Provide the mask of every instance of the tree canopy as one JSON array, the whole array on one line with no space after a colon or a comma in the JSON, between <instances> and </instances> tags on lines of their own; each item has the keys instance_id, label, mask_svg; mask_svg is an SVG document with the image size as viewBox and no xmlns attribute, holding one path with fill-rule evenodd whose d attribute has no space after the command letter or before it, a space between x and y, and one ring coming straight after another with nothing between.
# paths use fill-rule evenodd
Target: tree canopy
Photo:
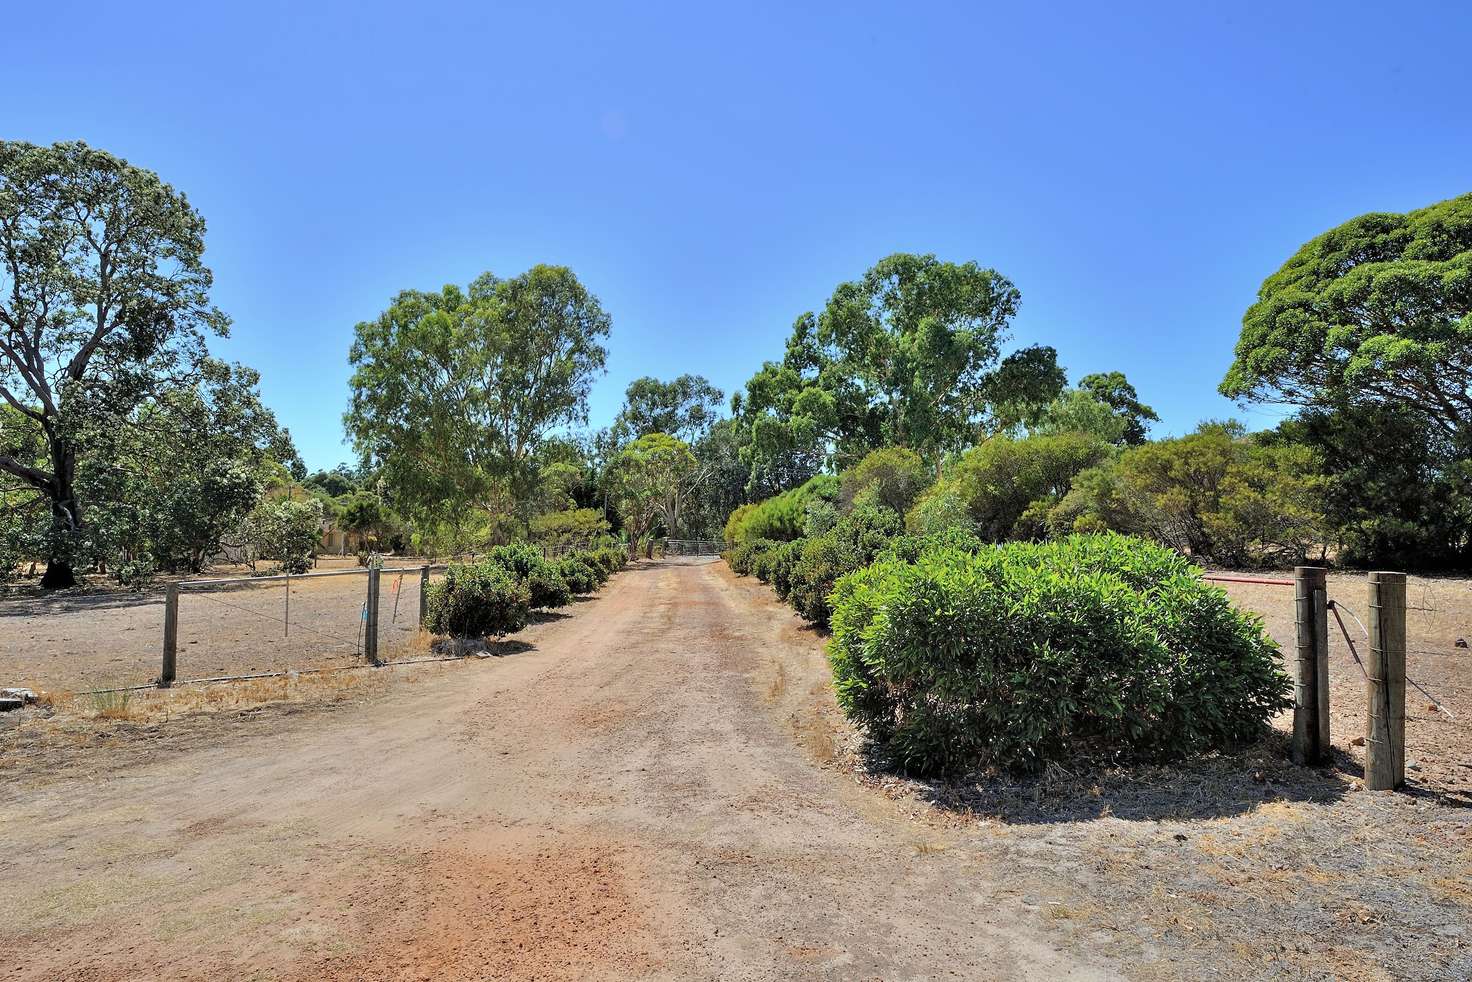
<instances>
[{"instance_id":1,"label":"tree canopy","mask_svg":"<svg viewBox=\"0 0 1472 982\"><path fill-rule=\"evenodd\" d=\"M73 566L86 535L87 512L77 487L78 466L89 452L80 435L122 423L162 387L187 387L198 376L208 334L226 335L228 318L210 303L211 272L203 263L205 222L185 197L150 172L81 142L42 147L19 141L0 141L0 399L13 415L6 429L32 427L37 452L30 456L13 452L20 439L8 437L0 451L0 472L43 501L51 517L43 548L49 564L42 585L59 588L76 582Z\"/></svg>"},{"instance_id":2,"label":"tree canopy","mask_svg":"<svg viewBox=\"0 0 1472 982\"><path fill-rule=\"evenodd\" d=\"M614 434L620 443L652 433L665 433L691 443L701 438L718 417L725 395L702 376L685 374L666 382L647 376L636 379L626 387L624 406L613 424Z\"/></svg>"},{"instance_id":3,"label":"tree canopy","mask_svg":"<svg viewBox=\"0 0 1472 982\"><path fill-rule=\"evenodd\" d=\"M471 507L502 507L506 499L518 510L533 499L540 472L536 451L552 428L586 422L588 394L593 380L604 368L611 319L567 267L539 265L516 277L502 280L486 272L463 290L451 285L438 292L402 291L378 318L358 324L350 353L352 398L344 422L363 460L380 465L402 508L427 518L450 519Z\"/></svg>"},{"instance_id":4,"label":"tree canopy","mask_svg":"<svg viewBox=\"0 0 1472 982\"><path fill-rule=\"evenodd\" d=\"M909 446L932 464L1004 426L1020 406L1046 403L1063 389L1064 379L1052 348L1027 348L1002 358L1002 346L1020 302L1020 291L1000 273L976 265L944 262L931 255L894 254L878 262L862 279L839 285L820 315L805 314L796 321L782 362L769 362L751 379L733 406L751 431L751 456L754 473L767 461L787 455L819 456L840 467L856 462L869 451L885 445Z\"/></svg>"},{"instance_id":5,"label":"tree canopy","mask_svg":"<svg viewBox=\"0 0 1472 982\"><path fill-rule=\"evenodd\" d=\"M1465 447L1472 418L1472 193L1405 214L1373 213L1357 217L1311 240L1263 283L1256 302L1246 311L1233 363L1219 389L1229 397L1255 401L1279 401L1306 406L1360 402L1392 404L1416 411Z\"/></svg>"}]
</instances>

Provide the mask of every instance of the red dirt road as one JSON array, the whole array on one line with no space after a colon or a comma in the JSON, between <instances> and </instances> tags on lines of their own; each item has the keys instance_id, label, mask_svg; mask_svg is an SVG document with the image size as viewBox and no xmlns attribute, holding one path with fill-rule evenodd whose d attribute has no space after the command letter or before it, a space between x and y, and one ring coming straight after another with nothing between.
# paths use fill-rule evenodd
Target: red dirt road
<instances>
[{"instance_id":1,"label":"red dirt road","mask_svg":"<svg viewBox=\"0 0 1472 982\"><path fill-rule=\"evenodd\" d=\"M734 582L720 563L646 563L615 577L600 597L518 636L532 648L504 658L413 670L369 702L329 711L272 715L170 744L168 750L110 769L93 757L8 787L0 807L0 979L739 979L1100 978L1114 971L1025 898L1032 886L977 850L932 848L933 829L831 765L833 722L819 643L762 591ZM1140 955L1134 944L1106 949L1123 963Z\"/></svg>"}]
</instances>

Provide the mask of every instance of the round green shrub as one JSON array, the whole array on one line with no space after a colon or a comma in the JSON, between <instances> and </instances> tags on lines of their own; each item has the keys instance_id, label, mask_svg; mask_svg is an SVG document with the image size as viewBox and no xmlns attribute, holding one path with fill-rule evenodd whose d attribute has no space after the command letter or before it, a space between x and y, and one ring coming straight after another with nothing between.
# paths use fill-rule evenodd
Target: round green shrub
<instances>
[{"instance_id":1,"label":"round green shrub","mask_svg":"<svg viewBox=\"0 0 1472 982\"><path fill-rule=\"evenodd\" d=\"M726 561L733 572L744 576L753 574L753 563L758 556L772 549L778 544L773 541L766 539L756 539L744 542L735 546L726 553Z\"/></svg>"},{"instance_id":2,"label":"round green shrub","mask_svg":"<svg viewBox=\"0 0 1472 982\"><path fill-rule=\"evenodd\" d=\"M570 555L559 560L556 566L557 571L571 592L578 595L590 593L597 589L601 581L600 574L584 559L575 555Z\"/></svg>"},{"instance_id":3,"label":"round green shrub","mask_svg":"<svg viewBox=\"0 0 1472 982\"><path fill-rule=\"evenodd\" d=\"M792 580L805 543L804 538L778 544L772 552L770 582L778 596L785 600L789 598Z\"/></svg>"},{"instance_id":4,"label":"round green shrub","mask_svg":"<svg viewBox=\"0 0 1472 982\"><path fill-rule=\"evenodd\" d=\"M953 772L984 764L1024 770L1079 757L1091 760L1166 759L1235 745L1259 737L1273 716L1289 705L1290 681L1281 669L1278 651L1257 619L1234 608L1223 591L1200 580L1200 572L1172 550L1108 533L1044 543L1013 543L975 551L956 548L923 551L915 562L887 558L845 577L834 588L830 657L839 703L904 770L920 773Z\"/></svg>"},{"instance_id":5,"label":"round green shrub","mask_svg":"<svg viewBox=\"0 0 1472 982\"><path fill-rule=\"evenodd\" d=\"M473 565L451 565L443 581L430 585L426 599L425 625L432 633L464 638L499 637L525 627L531 603L531 593L526 583L504 567L491 563L480 563Z\"/></svg>"},{"instance_id":6,"label":"round green shrub","mask_svg":"<svg viewBox=\"0 0 1472 982\"><path fill-rule=\"evenodd\" d=\"M532 609L546 609L564 606L571 601L571 592L553 564L543 557L540 549L524 542L493 547L485 555L484 562L502 567L526 582L530 592L530 601Z\"/></svg>"},{"instance_id":7,"label":"round green shrub","mask_svg":"<svg viewBox=\"0 0 1472 982\"><path fill-rule=\"evenodd\" d=\"M555 566L544 561L541 565L533 568L526 579L530 594L532 609L551 609L565 606L571 601L572 591Z\"/></svg>"}]
</instances>

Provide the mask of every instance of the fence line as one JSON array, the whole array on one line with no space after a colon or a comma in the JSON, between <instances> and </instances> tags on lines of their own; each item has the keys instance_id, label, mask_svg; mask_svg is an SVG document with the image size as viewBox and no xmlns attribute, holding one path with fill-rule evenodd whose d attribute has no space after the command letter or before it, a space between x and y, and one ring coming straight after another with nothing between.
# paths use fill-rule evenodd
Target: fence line
<instances>
[{"instance_id":1,"label":"fence line","mask_svg":"<svg viewBox=\"0 0 1472 982\"><path fill-rule=\"evenodd\" d=\"M248 614L259 620L283 626L278 641L291 638L291 627L316 640L305 654L308 664L332 657L332 649L375 666L386 662L394 652L411 653L416 643L410 633L423 624L430 573L447 569L444 563L424 563L412 566L366 567L297 574L208 578L168 583L165 600L162 665L155 684L164 689L177 682L181 600L186 595L200 597L212 605ZM253 672L239 655L221 660L219 642L228 645L240 641L240 636L206 634L203 639L216 641L197 668L214 669L211 678L269 678L281 672ZM344 606L343 590L292 591L304 580L319 581L327 578L363 575L368 583L362 602ZM281 605L274 610L258 609L222 598L221 593L261 586L271 587L284 584L285 592ZM269 643L248 648L249 655L267 659L263 669L295 662L289 641L285 647ZM403 606L404 579L411 574L418 574L417 626L412 612L401 626L397 620ZM385 611L380 604L384 571L395 577L393 603ZM380 655L380 633L389 629L389 654ZM357 637L346 637L349 617L356 623ZM381 625L382 613L389 613L390 622ZM238 663L245 672L229 673Z\"/></svg>"}]
</instances>

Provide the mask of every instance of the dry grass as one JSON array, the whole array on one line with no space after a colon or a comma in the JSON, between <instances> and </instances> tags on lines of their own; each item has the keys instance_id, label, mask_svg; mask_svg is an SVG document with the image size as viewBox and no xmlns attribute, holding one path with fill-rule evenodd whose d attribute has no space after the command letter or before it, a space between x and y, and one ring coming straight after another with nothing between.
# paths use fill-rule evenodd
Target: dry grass
<instances>
[{"instance_id":1,"label":"dry grass","mask_svg":"<svg viewBox=\"0 0 1472 982\"><path fill-rule=\"evenodd\" d=\"M9 716L0 732L0 774L55 777L66 766L106 767L118 752L126 756L149 756L173 743L215 738L227 721L343 704L374 696L390 685L389 672L336 671L181 686L169 689L141 689L90 693L40 692L37 705Z\"/></svg>"}]
</instances>

